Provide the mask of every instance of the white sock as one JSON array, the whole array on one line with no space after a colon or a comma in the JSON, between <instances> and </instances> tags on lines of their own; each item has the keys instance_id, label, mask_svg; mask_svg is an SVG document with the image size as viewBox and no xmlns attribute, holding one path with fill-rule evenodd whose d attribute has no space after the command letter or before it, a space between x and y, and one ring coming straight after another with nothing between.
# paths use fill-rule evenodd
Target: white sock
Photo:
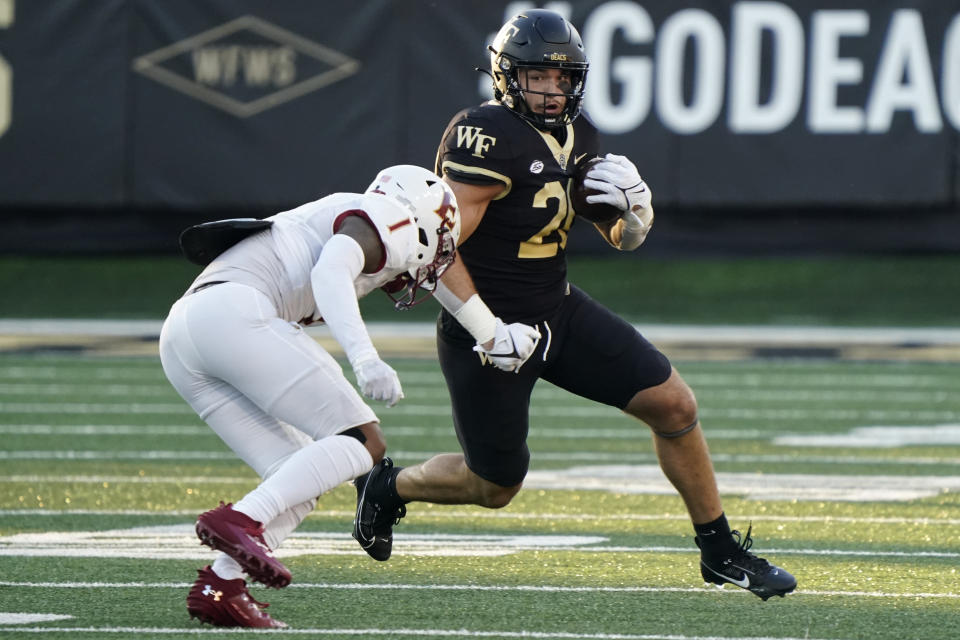
<instances>
[{"instance_id":1,"label":"white sock","mask_svg":"<svg viewBox=\"0 0 960 640\"><path fill-rule=\"evenodd\" d=\"M349 436L335 435L311 443L290 456L272 475L234 505L235 509L268 526L281 514L308 501L314 501L329 490L370 470L373 464L371 455L359 440Z\"/></svg>"},{"instance_id":2,"label":"white sock","mask_svg":"<svg viewBox=\"0 0 960 640\"><path fill-rule=\"evenodd\" d=\"M266 543L272 549L276 549L299 525L314 508L316 505L316 500L312 499L296 505L279 515L265 528L263 536Z\"/></svg>"},{"instance_id":3,"label":"white sock","mask_svg":"<svg viewBox=\"0 0 960 640\"><path fill-rule=\"evenodd\" d=\"M219 577L225 580L242 579L246 579L246 574L237 562L231 557L221 552L217 556L211 566L212 571Z\"/></svg>"}]
</instances>

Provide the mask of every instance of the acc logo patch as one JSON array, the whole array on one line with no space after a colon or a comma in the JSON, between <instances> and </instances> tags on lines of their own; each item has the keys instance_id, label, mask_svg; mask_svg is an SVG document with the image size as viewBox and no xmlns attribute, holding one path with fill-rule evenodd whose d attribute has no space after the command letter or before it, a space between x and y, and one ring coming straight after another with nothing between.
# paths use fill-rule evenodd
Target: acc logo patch
<instances>
[{"instance_id":1,"label":"acc logo patch","mask_svg":"<svg viewBox=\"0 0 960 640\"><path fill-rule=\"evenodd\" d=\"M539 160L535 160L530 166L529 171L534 174L538 174L542 172L544 168L544 163Z\"/></svg>"}]
</instances>

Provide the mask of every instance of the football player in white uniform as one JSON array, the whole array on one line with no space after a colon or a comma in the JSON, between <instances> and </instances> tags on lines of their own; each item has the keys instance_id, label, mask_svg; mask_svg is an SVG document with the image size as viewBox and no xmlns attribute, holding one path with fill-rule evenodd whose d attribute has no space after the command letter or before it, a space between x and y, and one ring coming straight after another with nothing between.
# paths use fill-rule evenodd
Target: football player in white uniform
<instances>
[{"instance_id":1,"label":"football player in white uniform","mask_svg":"<svg viewBox=\"0 0 960 640\"><path fill-rule=\"evenodd\" d=\"M363 395L391 407L404 397L397 373L379 357L360 315L357 299L382 286L402 308L425 300L439 285L439 278L454 259L460 231L460 217L453 191L430 170L403 164L382 170L364 194L337 193L265 219L236 244L212 242L208 265L171 309L160 336L160 361L169 380L184 399L236 454L265 480L235 504L224 504L199 516L195 530L203 543L220 551L213 564L202 569L186 600L190 616L218 626L277 627L286 626L266 613L247 591L244 576L276 588L290 584L290 572L272 553L314 507L318 497L334 487L367 472L384 457L386 445L377 417L347 380L336 360L303 330L303 324L323 320L344 351ZM493 315L471 287L458 284L457 290L445 289L442 304L476 333L477 348L502 370L516 370L533 351L540 333L521 323L506 325ZM230 232L247 220L215 223L216 230Z\"/></svg>"}]
</instances>

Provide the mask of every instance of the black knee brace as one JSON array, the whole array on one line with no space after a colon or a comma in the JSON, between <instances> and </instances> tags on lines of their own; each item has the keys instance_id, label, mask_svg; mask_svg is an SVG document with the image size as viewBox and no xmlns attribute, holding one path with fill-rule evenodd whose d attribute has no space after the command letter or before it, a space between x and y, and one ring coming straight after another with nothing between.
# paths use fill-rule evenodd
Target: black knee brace
<instances>
[{"instance_id":1,"label":"black knee brace","mask_svg":"<svg viewBox=\"0 0 960 640\"><path fill-rule=\"evenodd\" d=\"M366 444L367 438L359 427L354 427L339 433L338 435L342 435L352 437L358 440L362 444Z\"/></svg>"},{"instance_id":2,"label":"black knee brace","mask_svg":"<svg viewBox=\"0 0 960 640\"><path fill-rule=\"evenodd\" d=\"M650 428L658 436L667 439L675 439L687 434L696 428L700 422L697 418L694 422L680 430L671 432L665 432Z\"/></svg>"}]
</instances>

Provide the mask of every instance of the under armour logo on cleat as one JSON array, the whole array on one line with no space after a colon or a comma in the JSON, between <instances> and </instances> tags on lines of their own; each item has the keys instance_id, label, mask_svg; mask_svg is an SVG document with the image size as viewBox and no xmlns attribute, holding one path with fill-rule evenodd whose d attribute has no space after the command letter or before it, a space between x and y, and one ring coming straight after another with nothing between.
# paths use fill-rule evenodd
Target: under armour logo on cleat
<instances>
[{"instance_id":1,"label":"under armour logo on cleat","mask_svg":"<svg viewBox=\"0 0 960 640\"><path fill-rule=\"evenodd\" d=\"M206 585L202 592L202 595L209 596L213 596L214 601L219 602L224 592L220 591L214 590L211 585Z\"/></svg>"}]
</instances>

